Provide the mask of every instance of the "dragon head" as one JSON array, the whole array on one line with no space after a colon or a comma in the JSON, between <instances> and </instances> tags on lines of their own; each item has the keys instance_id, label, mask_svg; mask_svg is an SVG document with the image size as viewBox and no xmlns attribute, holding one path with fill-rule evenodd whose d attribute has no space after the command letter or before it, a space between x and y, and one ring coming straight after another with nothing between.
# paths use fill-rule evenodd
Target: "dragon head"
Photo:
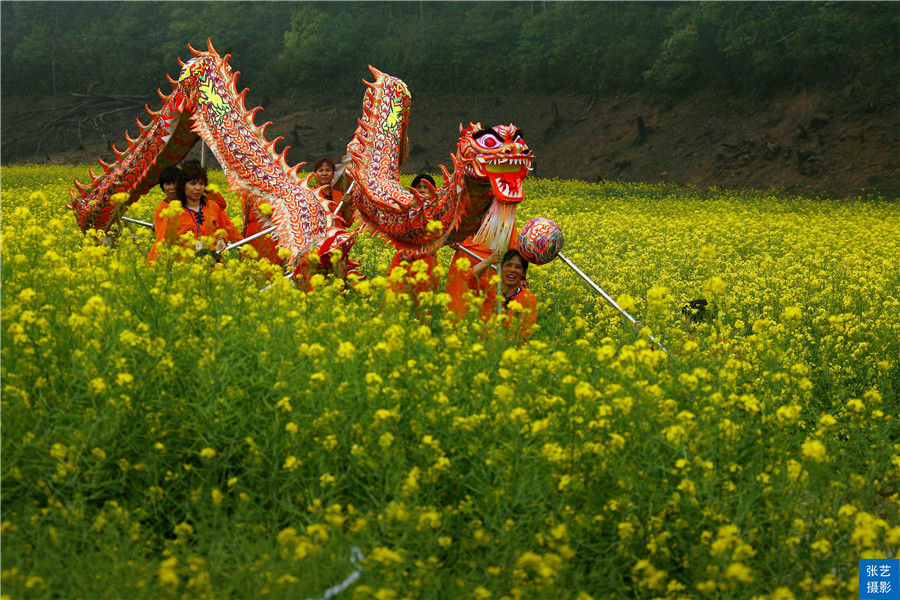
<instances>
[{"instance_id":1,"label":"dragon head","mask_svg":"<svg viewBox=\"0 0 900 600\"><path fill-rule=\"evenodd\" d=\"M496 199L505 204L517 204L523 200L522 182L530 171L534 154L528 147L519 129L513 125L484 128L480 123L471 124L467 128L460 127L460 134L455 161L462 166L468 177L482 181L489 180Z\"/></svg>"}]
</instances>

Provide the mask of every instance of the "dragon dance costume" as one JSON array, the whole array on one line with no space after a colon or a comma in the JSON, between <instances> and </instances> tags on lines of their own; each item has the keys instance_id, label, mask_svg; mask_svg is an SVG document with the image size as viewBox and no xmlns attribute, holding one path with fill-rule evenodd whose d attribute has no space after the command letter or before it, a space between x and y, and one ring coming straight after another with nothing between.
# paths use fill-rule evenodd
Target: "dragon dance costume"
<instances>
[{"instance_id":1,"label":"dragon dance costume","mask_svg":"<svg viewBox=\"0 0 900 600\"><path fill-rule=\"evenodd\" d=\"M277 154L274 149L281 138L270 141L265 138L267 123L258 127L253 121L258 108L248 111L244 104L247 90L237 93L236 74L209 42L207 52L189 48L194 56L183 64L178 80L168 78L173 88L167 96L159 92L164 105L157 111L147 110L151 120L147 125L138 121L140 136L128 139L128 150L115 150L115 163L99 161L105 173L96 176L91 170L89 186L75 182L70 205L82 230L101 230L114 239L121 230L121 215L158 182L160 171L179 162L196 142L203 139L221 166L229 187L240 195L248 235L270 223L275 227L267 250L265 239L256 247L270 258L283 248L287 270L302 274L311 264L326 275L337 265L336 276L346 276L355 235L366 229L414 260L434 253L439 247L469 240L477 253L480 247L507 247L514 233L516 205L524 199L522 182L529 173L534 156L515 124L485 127L478 123L461 126L455 153L451 154L452 172L441 166L443 186L427 196L401 185L399 169L409 151L408 131L411 95L404 81L370 67L376 80L366 83L362 116L342 162L352 184L344 199L362 226L349 232L346 220L335 213L339 200L324 198L322 189L311 186L312 174L301 180L297 173L303 162L290 168L284 159L289 146ZM127 193L128 199L120 204L109 199L116 193ZM219 215L210 216L219 226L224 220ZM272 211L258 210L265 203Z\"/></svg>"}]
</instances>

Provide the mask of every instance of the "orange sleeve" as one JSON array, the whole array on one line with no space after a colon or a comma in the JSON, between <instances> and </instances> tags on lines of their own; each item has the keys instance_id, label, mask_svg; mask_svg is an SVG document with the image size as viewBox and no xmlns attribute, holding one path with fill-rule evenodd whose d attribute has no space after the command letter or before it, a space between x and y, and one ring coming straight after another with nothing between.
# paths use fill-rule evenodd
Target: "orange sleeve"
<instances>
[{"instance_id":1,"label":"orange sleeve","mask_svg":"<svg viewBox=\"0 0 900 600\"><path fill-rule=\"evenodd\" d=\"M156 235L156 239L147 257L146 262L148 266L158 257L160 247L166 244L173 244L177 239L182 216L187 212L183 210L179 217L170 217L166 218L162 217L160 213L168 207L168 203L163 200L156 208L154 212L154 228Z\"/></svg>"},{"instance_id":2,"label":"orange sleeve","mask_svg":"<svg viewBox=\"0 0 900 600\"><path fill-rule=\"evenodd\" d=\"M537 299L528 289L522 289L515 299L524 308L523 312L519 313L520 332L519 333L522 341L527 341L531 335L531 331L537 320L538 309L537 308Z\"/></svg>"},{"instance_id":3,"label":"orange sleeve","mask_svg":"<svg viewBox=\"0 0 900 600\"><path fill-rule=\"evenodd\" d=\"M227 207L227 203L222 194L212 191L206 191L205 194L208 201L213 203L219 207L223 211L225 211Z\"/></svg>"},{"instance_id":4,"label":"orange sleeve","mask_svg":"<svg viewBox=\"0 0 900 600\"><path fill-rule=\"evenodd\" d=\"M522 302L525 312L522 319L523 333L523 338L528 340L532 327L536 324L538 312L537 300L534 294L527 290L523 290L524 297Z\"/></svg>"},{"instance_id":5,"label":"orange sleeve","mask_svg":"<svg viewBox=\"0 0 900 600\"><path fill-rule=\"evenodd\" d=\"M240 234L234 225L231 219L223 209L217 205L211 205L213 209L212 213L215 217L215 219L218 224L217 229L221 228L226 231L225 239L230 242L234 243L242 239Z\"/></svg>"},{"instance_id":6,"label":"orange sleeve","mask_svg":"<svg viewBox=\"0 0 900 600\"><path fill-rule=\"evenodd\" d=\"M154 225L154 230L157 235L158 240L160 231L164 229L164 219L162 218L160 213L166 208L168 207L168 202L162 200L156 207L154 211L154 217L153 221Z\"/></svg>"}]
</instances>

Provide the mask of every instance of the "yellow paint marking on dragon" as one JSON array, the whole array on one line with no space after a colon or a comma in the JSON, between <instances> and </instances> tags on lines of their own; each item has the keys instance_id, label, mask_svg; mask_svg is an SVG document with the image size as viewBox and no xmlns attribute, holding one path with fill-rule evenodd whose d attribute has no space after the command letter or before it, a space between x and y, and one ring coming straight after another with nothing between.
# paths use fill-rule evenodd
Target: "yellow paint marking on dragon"
<instances>
[{"instance_id":1,"label":"yellow paint marking on dragon","mask_svg":"<svg viewBox=\"0 0 900 600\"><path fill-rule=\"evenodd\" d=\"M208 81L197 86L201 93L199 100L199 102L209 104L220 121L229 112L227 107L221 96L214 90L210 81Z\"/></svg>"},{"instance_id":2,"label":"yellow paint marking on dragon","mask_svg":"<svg viewBox=\"0 0 900 600\"><path fill-rule=\"evenodd\" d=\"M403 105L402 98L405 97L411 98L411 95L404 84L403 87L396 90L396 95L391 101L391 110L385 121L383 128L384 131L390 133L396 133L403 119L402 118Z\"/></svg>"}]
</instances>

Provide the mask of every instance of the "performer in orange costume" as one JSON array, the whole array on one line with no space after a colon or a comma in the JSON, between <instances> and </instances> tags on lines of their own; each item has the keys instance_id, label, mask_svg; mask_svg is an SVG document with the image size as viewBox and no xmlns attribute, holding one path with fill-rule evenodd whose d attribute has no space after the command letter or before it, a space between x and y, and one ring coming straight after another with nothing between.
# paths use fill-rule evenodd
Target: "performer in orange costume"
<instances>
[{"instance_id":1,"label":"performer in orange costume","mask_svg":"<svg viewBox=\"0 0 900 600\"><path fill-rule=\"evenodd\" d=\"M244 196L242 200L242 210L244 226L243 229L243 238L249 237L262 231L265 227L266 217L262 215L254 204L249 196ZM272 238L270 233L248 242L257 252L257 260L267 260L271 263L277 265L282 264L282 260L278 255L278 246Z\"/></svg>"},{"instance_id":2,"label":"performer in orange costume","mask_svg":"<svg viewBox=\"0 0 900 600\"><path fill-rule=\"evenodd\" d=\"M439 285L439 281L433 270L437 265L437 258L433 253L412 259L404 253L397 251L388 270L390 276L396 267L401 267L403 262L409 263L405 268L406 274L401 278L389 277L391 290L397 293L408 293L414 298L418 298L419 294L429 291L436 291ZM435 187L435 180L429 174L417 174L412 182L411 187L416 189L423 197L431 196ZM421 271L413 270L412 265L418 260L422 260L428 268ZM430 182L431 188L425 183Z\"/></svg>"},{"instance_id":3,"label":"performer in orange costume","mask_svg":"<svg viewBox=\"0 0 900 600\"><path fill-rule=\"evenodd\" d=\"M465 294L470 288L468 284L469 270L462 270L457 265L457 260L461 258L467 258L474 269L478 261L466 253L462 248L467 249L477 255L483 260L489 258L492 253L491 249L481 244L477 244L472 241L472 235L459 244L460 248L454 254L448 274L446 292L452 297L448 308L460 318L465 318L468 309L465 299ZM508 250L514 250L518 248L518 227L514 225L508 246ZM487 288L491 272L488 270L483 272L480 278L480 286Z\"/></svg>"},{"instance_id":4,"label":"performer in orange costume","mask_svg":"<svg viewBox=\"0 0 900 600\"><path fill-rule=\"evenodd\" d=\"M225 248L228 241L235 242L240 240L240 234L219 204L208 200L205 190L208 180L206 170L198 164L186 164L176 178L176 194L182 205L182 210L179 215L166 218L161 214L157 232L157 240L147 257L147 264L151 263L159 256L158 245L161 240L170 244L175 243L183 234L191 232L200 250L203 237L215 238L215 250L219 252Z\"/></svg>"},{"instance_id":5,"label":"performer in orange costume","mask_svg":"<svg viewBox=\"0 0 900 600\"><path fill-rule=\"evenodd\" d=\"M154 246L151 250L151 254L155 253L156 246L164 241L165 227L165 221L161 214L164 209L167 208L170 202L177 199L176 186L176 182L179 172L178 167L172 166L163 170L160 174L158 184L166 196L156 207L154 211L154 230L156 234L156 239Z\"/></svg>"},{"instance_id":6,"label":"performer in orange costume","mask_svg":"<svg viewBox=\"0 0 900 600\"><path fill-rule=\"evenodd\" d=\"M438 290L439 281L433 270L437 265L437 260L433 253L412 259L407 258L403 253L397 252L394 257L388 271L391 290L397 293L408 293L415 299L418 306L418 297L421 293ZM395 268L402 268L406 273L400 278L392 275ZM418 271L418 266L414 266L417 261L422 261L425 265L424 269ZM403 266L404 261L408 266Z\"/></svg>"},{"instance_id":7,"label":"performer in orange costume","mask_svg":"<svg viewBox=\"0 0 900 600\"><path fill-rule=\"evenodd\" d=\"M517 333L522 342L530 338L531 330L537 319L537 299L529 290L523 287L522 283L527 274L528 262L523 259L517 250L508 250L504 253L498 250L493 252L483 261L474 267L467 277L468 288L481 292L484 299L482 307L482 317L485 321L497 313L497 286L490 283L492 272L489 267L493 264L500 264L501 289L503 297L501 301L502 309L510 318L506 326ZM522 307L522 311L513 313L510 304L517 301Z\"/></svg>"}]
</instances>

